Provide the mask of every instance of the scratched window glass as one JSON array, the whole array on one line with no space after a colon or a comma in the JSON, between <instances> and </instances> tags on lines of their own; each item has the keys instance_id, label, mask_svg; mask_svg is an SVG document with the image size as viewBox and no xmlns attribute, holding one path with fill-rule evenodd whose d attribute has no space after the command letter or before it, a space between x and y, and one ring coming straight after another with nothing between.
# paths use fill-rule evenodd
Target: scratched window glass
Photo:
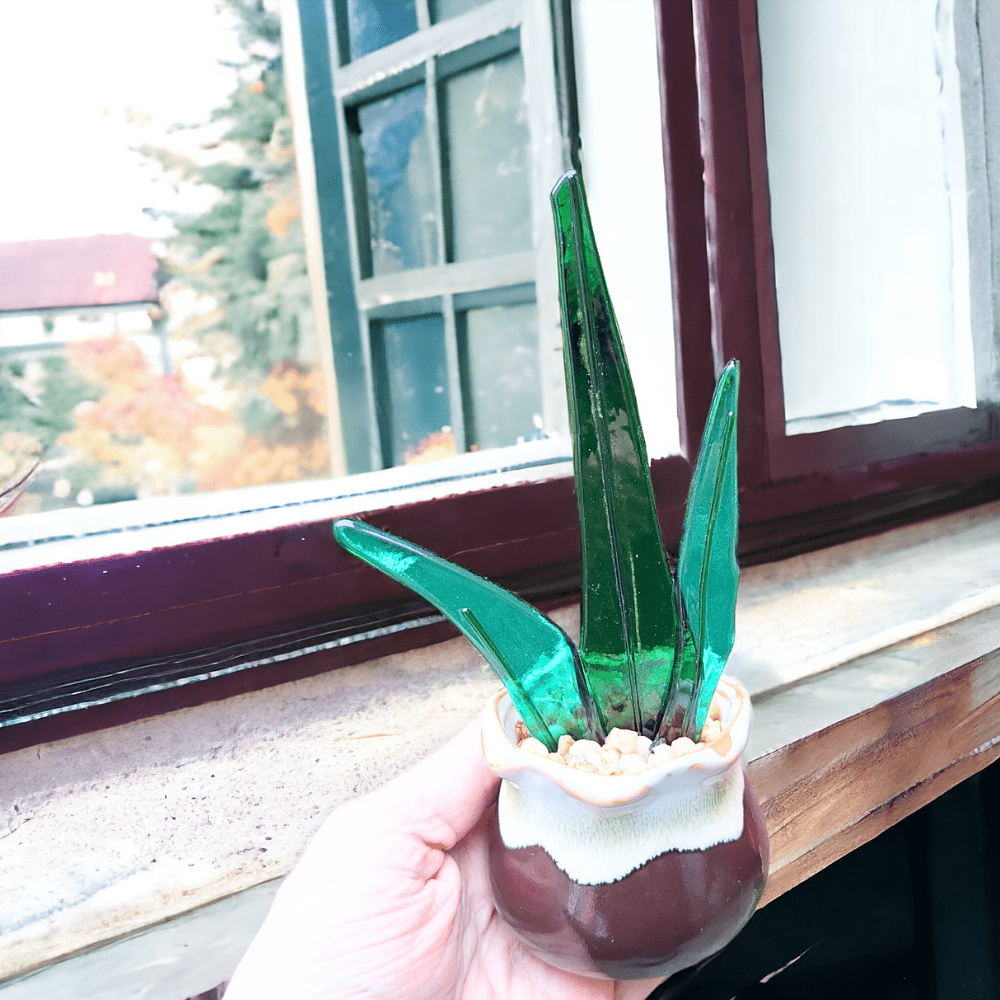
<instances>
[{"instance_id":1,"label":"scratched window glass","mask_svg":"<svg viewBox=\"0 0 1000 1000\"><path fill-rule=\"evenodd\" d=\"M354 60L382 48L414 33L417 29L416 0L347 0L348 35L350 60Z\"/></svg>"},{"instance_id":2,"label":"scratched window glass","mask_svg":"<svg viewBox=\"0 0 1000 1000\"><path fill-rule=\"evenodd\" d=\"M425 113L426 87L422 84L359 107L357 116L364 162L367 220L371 250L368 270L376 277L403 269L427 266L438 262L437 245L438 233L434 170L430 155Z\"/></svg>"},{"instance_id":3,"label":"scratched window glass","mask_svg":"<svg viewBox=\"0 0 1000 1000\"><path fill-rule=\"evenodd\" d=\"M443 85L445 136L445 165L451 217L451 259L460 261L483 258L532 249L532 237L528 178L530 137L528 127L524 72L521 54L517 52L446 79Z\"/></svg>"},{"instance_id":4,"label":"scratched window glass","mask_svg":"<svg viewBox=\"0 0 1000 1000\"><path fill-rule=\"evenodd\" d=\"M448 368L442 316L426 316L398 322L387 322L376 327L374 340L377 358L375 370L380 404L379 419L386 464L404 465L423 463L455 453L452 431Z\"/></svg>"},{"instance_id":5,"label":"scratched window glass","mask_svg":"<svg viewBox=\"0 0 1000 1000\"><path fill-rule=\"evenodd\" d=\"M459 340L465 365L465 388L468 413L465 430L471 448L492 448L516 444L539 436L543 426L539 358L537 306L533 303L467 310L459 315Z\"/></svg>"},{"instance_id":6,"label":"scratched window glass","mask_svg":"<svg viewBox=\"0 0 1000 1000\"><path fill-rule=\"evenodd\" d=\"M532 111L523 45L524 29L480 29L476 14L485 4L471 0L435 0L428 5L431 26L451 20L447 46L414 65L410 46L382 49L381 66L340 70L351 182L344 198L355 223L353 242L360 323L354 380L348 385L345 365L338 374L346 396L367 397L373 431L365 438L357 424L347 431L357 471L423 463L490 449L533 447L532 456L565 454L566 415L558 321L553 302L547 303L547 346L543 349L536 279L538 262L532 212ZM563 168L554 164L551 178Z\"/></svg>"}]
</instances>

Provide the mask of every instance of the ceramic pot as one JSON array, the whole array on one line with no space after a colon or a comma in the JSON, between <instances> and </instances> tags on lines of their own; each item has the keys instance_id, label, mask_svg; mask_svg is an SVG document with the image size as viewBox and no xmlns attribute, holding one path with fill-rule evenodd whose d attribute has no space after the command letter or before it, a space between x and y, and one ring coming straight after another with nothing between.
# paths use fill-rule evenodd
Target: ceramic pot
<instances>
[{"instance_id":1,"label":"ceramic pot","mask_svg":"<svg viewBox=\"0 0 1000 1000\"><path fill-rule=\"evenodd\" d=\"M494 897L499 912L529 948L556 967L597 978L623 979L667 976L701 962L723 948L746 923L761 897L768 869L769 851L765 821L740 763L749 733L750 699L743 686L724 677L717 688L722 707L722 734L706 747L634 775L606 776L574 770L555 760L518 749L513 731L518 715L505 691L489 701L483 724L483 750L489 766L503 778L498 804L489 826L489 866Z\"/></svg>"}]
</instances>

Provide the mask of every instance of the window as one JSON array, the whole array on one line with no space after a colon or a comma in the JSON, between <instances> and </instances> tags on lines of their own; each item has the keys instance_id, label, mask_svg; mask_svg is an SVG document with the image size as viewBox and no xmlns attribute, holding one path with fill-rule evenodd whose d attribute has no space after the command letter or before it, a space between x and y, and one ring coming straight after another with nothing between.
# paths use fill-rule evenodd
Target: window
<instances>
[{"instance_id":1,"label":"window","mask_svg":"<svg viewBox=\"0 0 1000 1000\"><path fill-rule=\"evenodd\" d=\"M553 267L554 251L547 196L551 181L564 170L548 6L520 1L396 5L340 0L329 7L337 157L327 155L318 172L319 187L342 188L347 238L339 247L343 282L348 262L351 293L335 302L334 350L341 409L347 469L356 472L422 462L458 453L562 437L550 454L564 455L567 423Z\"/></svg>"},{"instance_id":2,"label":"window","mask_svg":"<svg viewBox=\"0 0 1000 1000\"><path fill-rule=\"evenodd\" d=\"M261 486L234 493L95 506L70 518L46 514L8 520L2 531L10 611L3 646L5 737L87 716L92 720L222 695L246 683L271 683L447 633L428 610L356 566L329 537L330 516L386 507L378 522L504 581L535 599L566 599L578 585L576 522L561 394L562 366L548 190L569 159L575 111L568 6L494 1L486 4L414 6L414 19L375 25L370 16L384 5L289 3L282 8L286 80L299 148L305 249L313 292L318 340L333 344L338 431L330 435L332 454L343 437L340 471L374 470L293 486ZM526 111L531 144L525 164L523 128L500 158L507 195L488 198L522 220L491 235L475 229L477 157L497 151L462 134L460 108L493 103L514 120ZM658 107L651 7L644 7L641 21L624 21L617 45L635 28L644 31L644 98L633 101L655 159L642 170L658 177ZM595 176L593 204L613 220L619 178L596 136L584 152ZM618 222L619 247L655 242L665 258L665 211ZM371 132L390 127L392 143L412 132L403 178L380 162ZM669 290L662 281L645 283L658 310L656 351L669 362ZM391 463L464 448L469 450L433 464L381 469ZM415 203L421 205L415 241L392 227ZM648 398L669 416L659 379ZM591 119L608 121L609 109L590 102ZM499 380L507 387L499 402L484 389ZM649 427L662 430L668 452L672 431L651 419ZM618 160L628 162L628 148L614 149ZM363 52L375 36L387 43Z\"/></svg>"},{"instance_id":3,"label":"window","mask_svg":"<svg viewBox=\"0 0 1000 1000\"><path fill-rule=\"evenodd\" d=\"M11 125L26 139L20 156L6 158L0 170L8 196L0 226L0 487L6 481L12 444L32 445L43 467L8 514L26 514L329 475L328 392L306 270L298 165L282 67L281 25L274 3L186 3L179 17L173 3L101 0L97 6L62 5L55 30L45 9L25 8L4 10L4 70L9 76Z\"/></svg>"},{"instance_id":4,"label":"window","mask_svg":"<svg viewBox=\"0 0 1000 1000\"><path fill-rule=\"evenodd\" d=\"M998 451L995 426L995 319L986 305L998 258L985 238L991 217L989 156L996 103L988 4L802 5L774 0L699 3L694 4L705 165L713 349L717 356L738 356L744 363L741 463L746 548L804 544L818 532L825 537L994 495ZM853 156L873 157L881 149L881 168L850 189L842 207L836 200ZM831 337L827 316L839 317L840 343L823 343L827 361L809 370L798 347L813 336ZM869 337L864 358L857 347L859 302L868 301L865 324L881 316L882 345ZM821 90L828 107L803 119L798 99ZM831 352L837 352L845 381L836 389ZM844 80L845 66L857 89L822 85ZM829 56L840 31L854 39ZM867 99L868 115L858 124L859 94ZM899 229L904 216L912 228L904 238ZM916 269L913 247L925 246ZM803 133L792 147L790 128ZM891 122L893 143L883 141Z\"/></svg>"},{"instance_id":5,"label":"window","mask_svg":"<svg viewBox=\"0 0 1000 1000\"><path fill-rule=\"evenodd\" d=\"M961 126L969 199L969 317L976 382L976 407L960 391L922 412L869 424L798 428L783 382L790 307L773 280L795 228L772 235L770 186L779 172L778 107L768 95L768 27L759 39L754 0L702 0L652 3L660 65L658 100L648 81L638 85L661 121L665 190L621 183L635 144L615 143L622 166L602 172L603 111L593 88L602 68L624 72L622 56L604 65L598 1L379 4L371 0L325 5L291 0L284 7L288 69L301 52L295 128L309 127L316 184L304 186L306 255L310 261L317 327L332 346L342 470L358 474L289 487L264 486L235 495L92 508L73 524L38 516L4 524L0 659L4 720L0 738L22 742L231 693L434 641L450 633L438 617L394 584L356 565L330 538L329 518L365 510L372 522L423 544L540 602L570 600L580 586L575 502L560 431L554 268L541 265L550 181L574 155L577 119L596 220L617 187L635 227L619 244L648 250L669 231L669 263L661 256L642 286L653 286L646 315L623 326L626 341L637 326L654 353L638 365L652 389L639 399L648 433L661 435L651 473L667 544L676 544L690 469L719 365L734 355L744 364L740 436L744 562L767 560L995 496L1000 475L990 380L996 370L982 282L998 271L995 251L983 252L984 217L1000 204L991 172L976 174L999 102L992 7L955 4L954 37ZM530 135L544 110L548 149L533 152L526 188L532 226L479 233L466 212L477 160L490 145L470 143L448 116L473 93L510 110L524 72ZM957 245L955 179L961 176L952 115L937 154L950 182L935 223ZM513 181L492 199L498 212L523 203L525 187ZM373 136L380 128L407 157L381 162ZM512 143L489 161L518 162L523 144L515 128ZM500 405L479 390L492 379L510 386ZM649 25L628 22L636 50L653 36ZM957 296L945 310L954 331L963 326ZM671 419L646 417L652 395ZM971 30L984 55L970 68ZM454 451L433 465L404 463ZM986 127L975 128L976 92ZM667 389L676 383L678 425ZM648 139L648 119L638 119L634 129ZM645 146L643 168L659 154ZM497 330L508 354L495 353Z\"/></svg>"}]
</instances>

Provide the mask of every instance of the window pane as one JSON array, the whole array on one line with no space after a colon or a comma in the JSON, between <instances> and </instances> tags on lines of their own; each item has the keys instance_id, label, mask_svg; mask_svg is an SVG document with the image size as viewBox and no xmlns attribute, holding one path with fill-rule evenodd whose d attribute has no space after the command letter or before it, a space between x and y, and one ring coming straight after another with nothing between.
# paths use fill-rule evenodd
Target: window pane
<instances>
[{"instance_id":1,"label":"window pane","mask_svg":"<svg viewBox=\"0 0 1000 1000\"><path fill-rule=\"evenodd\" d=\"M659 95L659 71L654 4L608 3L604 0L572 0L573 37L583 163L589 206L605 274L629 362L649 457L658 458L680 452L673 327L673 309L661 124L663 117Z\"/></svg>"},{"instance_id":2,"label":"window pane","mask_svg":"<svg viewBox=\"0 0 1000 1000\"><path fill-rule=\"evenodd\" d=\"M841 0L759 0L759 16L768 163L786 417L792 433L913 414L937 408L976 405L970 319L969 254L964 140L951 2L932 0L871 0L844 4Z\"/></svg>"},{"instance_id":3,"label":"window pane","mask_svg":"<svg viewBox=\"0 0 1000 1000\"><path fill-rule=\"evenodd\" d=\"M543 425L540 381L537 307L532 303L469 310L459 318L466 376L466 434L470 447L490 448L507 446L538 435Z\"/></svg>"},{"instance_id":4,"label":"window pane","mask_svg":"<svg viewBox=\"0 0 1000 1000\"><path fill-rule=\"evenodd\" d=\"M354 60L416 32L417 24L415 0L347 0L350 59Z\"/></svg>"},{"instance_id":5,"label":"window pane","mask_svg":"<svg viewBox=\"0 0 1000 1000\"><path fill-rule=\"evenodd\" d=\"M368 217L372 254L372 271L375 276L410 268L427 266L437 263L438 226L435 199L435 180L427 134L425 115L426 87L421 84L358 108L366 180Z\"/></svg>"},{"instance_id":6,"label":"window pane","mask_svg":"<svg viewBox=\"0 0 1000 1000\"><path fill-rule=\"evenodd\" d=\"M326 384L312 314L295 146L285 90L280 21L271 9L236 3L190 2L178 18L175 0L95 0L85 5L59 4L60 29L53 33L47 6L6 5L0 15L0 33L23 42L9 51L5 68L25 86L22 98L7 107L11 127L29 143L30 155L6 159L0 168L3 190L17 192L0 217L0 410L0 481L30 438L43 469L9 514L330 475Z\"/></svg>"},{"instance_id":7,"label":"window pane","mask_svg":"<svg viewBox=\"0 0 1000 1000\"><path fill-rule=\"evenodd\" d=\"M396 322L385 322L374 330L373 345L376 356L375 381L384 450L388 462L394 465L413 464L429 461L456 453L452 433L443 317L437 315Z\"/></svg>"},{"instance_id":8,"label":"window pane","mask_svg":"<svg viewBox=\"0 0 1000 1000\"><path fill-rule=\"evenodd\" d=\"M528 250L532 247L528 177L529 132L523 66L519 52L449 78L443 84L446 160L450 199L452 260L463 261Z\"/></svg>"},{"instance_id":9,"label":"window pane","mask_svg":"<svg viewBox=\"0 0 1000 1000\"><path fill-rule=\"evenodd\" d=\"M484 5L489 0L431 0L430 8L432 19L435 23L441 21L459 16Z\"/></svg>"}]
</instances>

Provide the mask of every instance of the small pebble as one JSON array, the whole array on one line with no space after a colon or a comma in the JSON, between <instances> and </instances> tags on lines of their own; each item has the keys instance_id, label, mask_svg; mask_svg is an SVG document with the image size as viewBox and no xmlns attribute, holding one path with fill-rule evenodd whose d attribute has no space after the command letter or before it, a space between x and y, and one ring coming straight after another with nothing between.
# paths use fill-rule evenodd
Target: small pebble
<instances>
[{"instance_id":1,"label":"small pebble","mask_svg":"<svg viewBox=\"0 0 1000 1000\"><path fill-rule=\"evenodd\" d=\"M600 746L596 741L585 739L574 741L566 753L571 758L585 758L591 751L600 752Z\"/></svg>"},{"instance_id":2,"label":"small pebble","mask_svg":"<svg viewBox=\"0 0 1000 1000\"><path fill-rule=\"evenodd\" d=\"M540 756L549 756L549 751L541 741L533 737L529 737L520 742L519 747L522 749Z\"/></svg>"},{"instance_id":3,"label":"small pebble","mask_svg":"<svg viewBox=\"0 0 1000 1000\"><path fill-rule=\"evenodd\" d=\"M610 746L618 750L620 754L634 752L636 748L637 735L634 731L617 728L613 728L608 732L605 744L606 747Z\"/></svg>"},{"instance_id":4,"label":"small pebble","mask_svg":"<svg viewBox=\"0 0 1000 1000\"><path fill-rule=\"evenodd\" d=\"M655 745L649 737L624 728L613 728L608 734L603 746L596 741L586 739L576 740L566 733L558 738L558 751L550 752L542 742L532 736L520 719L515 724L515 734L520 748L537 755L547 757L577 770L605 775L634 774L653 766L668 762L693 751L703 749L722 734L723 728L721 723L723 706L717 696L711 703L707 719L697 743L686 737L680 737L671 744L660 742Z\"/></svg>"},{"instance_id":5,"label":"small pebble","mask_svg":"<svg viewBox=\"0 0 1000 1000\"><path fill-rule=\"evenodd\" d=\"M710 718L706 722L702 730L700 737L700 742L705 743L710 743L716 739L721 735L721 727L718 721Z\"/></svg>"}]
</instances>

